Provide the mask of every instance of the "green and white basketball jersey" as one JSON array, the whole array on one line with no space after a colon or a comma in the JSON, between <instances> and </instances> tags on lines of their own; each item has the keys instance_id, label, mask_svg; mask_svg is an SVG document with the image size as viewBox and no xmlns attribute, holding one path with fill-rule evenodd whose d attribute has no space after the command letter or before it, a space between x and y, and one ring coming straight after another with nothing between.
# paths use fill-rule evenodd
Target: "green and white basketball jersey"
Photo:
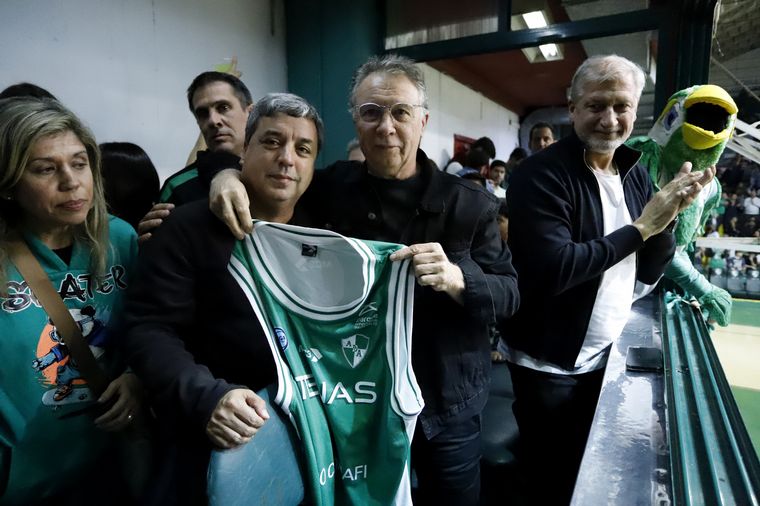
<instances>
[{"instance_id":1,"label":"green and white basketball jersey","mask_svg":"<svg viewBox=\"0 0 760 506\"><path fill-rule=\"evenodd\" d=\"M306 486L317 505L411 504L409 472L410 446L417 417L424 404L411 364L411 330L414 281L410 260L391 262L388 257L401 245L352 239L329 231L255 221L253 233L236 245L228 268L246 294L269 340L278 371L278 391L275 400L288 414L299 432L306 461Z\"/></svg>"}]
</instances>

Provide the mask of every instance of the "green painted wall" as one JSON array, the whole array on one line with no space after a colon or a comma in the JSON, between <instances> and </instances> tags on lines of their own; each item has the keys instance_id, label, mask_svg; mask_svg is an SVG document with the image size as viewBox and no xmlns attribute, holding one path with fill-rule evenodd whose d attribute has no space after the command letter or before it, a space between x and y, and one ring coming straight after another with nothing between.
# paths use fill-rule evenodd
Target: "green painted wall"
<instances>
[{"instance_id":1,"label":"green painted wall","mask_svg":"<svg viewBox=\"0 0 760 506\"><path fill-rule=\"evenodd\" d=\"M368 56L382 52L382 35L384 31L384 2L377 0L286 0L285 6L286 24L286 48L288 71L288 87L291 92L304 97L317 107L325 123L326 141L316 167L323 167L336 160L345 158L345 146L356 134L347 108L350 79L356 67L364 62Z\"/></svg>"}]
</instances>

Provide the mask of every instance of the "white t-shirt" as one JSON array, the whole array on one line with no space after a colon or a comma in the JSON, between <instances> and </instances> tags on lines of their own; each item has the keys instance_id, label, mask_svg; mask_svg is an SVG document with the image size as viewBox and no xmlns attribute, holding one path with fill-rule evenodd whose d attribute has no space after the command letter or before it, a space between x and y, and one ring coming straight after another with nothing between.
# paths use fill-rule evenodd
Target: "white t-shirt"
<instances>
[{"instance_id":1,"label":"white t-shirt","mask_svg":"<svg viewBox=\"0 0 760 506\"><path fill-rule=\"evenodd\" d=\"M579 374L595 370L605 366L608 355L609 346L619 337L629 318L636 278L636 256L634 252L605 271L602 276L584 341L573 370L566 370L553 364L537 360L527 354L517 350L510 349L507 357L510 362L536 370L557 374ZM592 171L599 184L603 212L604 234L607 235L632 222L625 200L621 177L617 175L608 175Z\"/></svg>"},{"instance_id":2,"label":"white t-shirt","mask_svg":"<svg viewBox=\"0 0 760 506\"><path fill-rule=\"evenodd\" d=\"M756 215L760 214L760 197L747 197L744 201L744 214L749 215Z\"/></svg>"}]
</instances>

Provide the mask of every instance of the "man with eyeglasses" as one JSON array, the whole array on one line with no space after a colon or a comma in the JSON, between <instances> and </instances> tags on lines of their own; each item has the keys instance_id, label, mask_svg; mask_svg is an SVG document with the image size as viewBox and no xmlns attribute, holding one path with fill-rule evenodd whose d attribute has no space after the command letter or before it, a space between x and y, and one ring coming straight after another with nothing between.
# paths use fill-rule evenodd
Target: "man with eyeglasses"
<instances>
[{"instance_id":1,"label":"man with eyeglasses","mask_svg":"<svg viewBox=\"0 0 760 506\"><path fill-rule=\"evenodd\" d=\"M462 179L435 169L419 146L428 117L424 76L411 60L394 55L372 57L356 71L351 85L350 108L366 162L340 161L315 174L314 182L298 204L312 217L314 226L335 230L343 235L412 245L397 251L393 259L412 257L418 284L414 305L412 362L426 405L419 417L412 446L412 465L416 471L419 485L415 501L420 504L478 504L480 483L480 415L487 398L490 376L489 324L504 320L516 311L519 299L510 252L501 240L496 219L499 206L498 199ZM240 239L251 228L247 200L234 172L224 172L212 182L212 207Z\"/></svg>"}]
</instances>

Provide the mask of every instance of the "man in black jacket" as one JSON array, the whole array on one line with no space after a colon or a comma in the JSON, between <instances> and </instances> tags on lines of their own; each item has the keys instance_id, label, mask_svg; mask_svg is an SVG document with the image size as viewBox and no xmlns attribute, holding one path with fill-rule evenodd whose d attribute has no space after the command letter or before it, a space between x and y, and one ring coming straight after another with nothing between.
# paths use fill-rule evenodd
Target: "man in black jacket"
<instances>
[{"instance_id":1,"label":"man in black jacket","mask_svg":"<svg viewBox=\"0 0 760 506\"><path fill-rule=\"evenodd\" d=\"M516 315L501 328L509 347L509 366L516 398L513 408L520 429L522 449L529 471L531 490L540 504L568 504L593 417L611 343L619 336L628 318L636 279L647 284L656 283L675 252L673 236L665 229L713 176L715 169L690 175L690 164L684 164L681 175L654 196L647 172L637 164L641 154L623 145L633 129L639 98L645 82L644 72L633 63L619 56L591 57L579 67L572 81L569 107L574 133L523 161L513 172L507 194L510 218L509 243L520 279L521 306Z\"/></svg>"},{"instance_id":2,"label":"man in black jacket","mask_svg":"<svg viewBox=\"0 0 760 506\"><path fill-rule=\"evenodd\" d=\"M276 381L277 375L268 342L248 300L227 269L235 239L210 212L205 199L180 206L141 248L138 266L139 274L129 293L125 313L126 336L124 350L133 369L143 381L154 403L160 431L160 466L152 481L149 504L205 504L206 474L211 447L233 448L248 442L269 416L265 402L253 392ZM250 117L245 140L247 145L241 176L257 205L251 211L257 219L281 223L299 221L294 215L295 204L311 181L316 157L323 140L323 124L315 109L300 97L288 94L269 94L260 100Z\"/></svg>"},{"instance_id":3,"label":"man in black jacket","mask_svg":"<svg viewBox=\"0 0 760 506\"><path fill-rule=\"evenodd\" d=\"M412 257L419 288L415 292L412 362L426 405L419 417L412 447L412 464L417 474L420 494L414 499L421 504L479 504L480 414L487 398L490 375L490 349L488 325L508 318L517 308L519 299L509 250L500 238L496 217L500 201L473 183L434 169L419 145L428 118L424 77L411 60L393 55L370 58L354 75L350 100L352 114L366 162L338 162L315 174L314 182L299 203L317 226L358 238L410 244L395 254L394 259ZM217 202L218 212L240 238L250 223L245 195L235 184L236 172L225 172L212 183L212 197L230 195L227 200Z\"/></svg>"}]
</instances>

